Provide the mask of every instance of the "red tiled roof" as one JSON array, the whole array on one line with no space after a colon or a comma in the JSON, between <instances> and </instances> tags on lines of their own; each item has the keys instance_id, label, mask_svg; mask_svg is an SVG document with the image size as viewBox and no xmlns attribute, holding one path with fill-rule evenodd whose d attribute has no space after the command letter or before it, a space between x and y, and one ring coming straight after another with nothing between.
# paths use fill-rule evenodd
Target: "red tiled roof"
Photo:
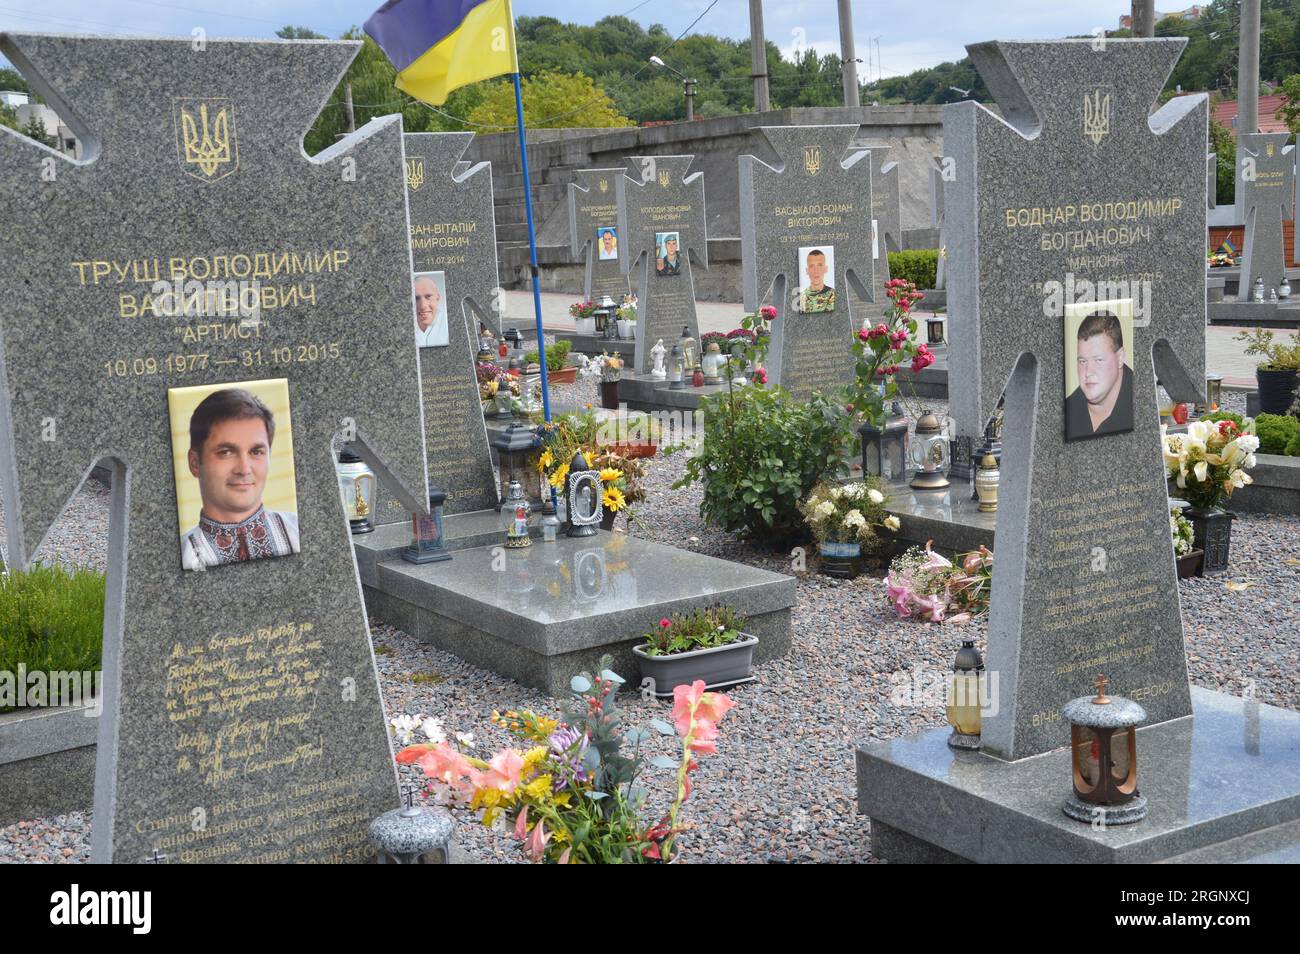
<instances>
[{"instance_id":1,"label":"red tiled roof","mask_svg":"<svg viewBox=\"0 0 1300 954\"><path fill-rule=\"evenodd\" d=\"M1275 118L1275 114L1282 104L1285 97L1279 94L1260 96L1258 112L1260 131L1269 133L1288 132L1284 121ZM1212 108L1212 119L1232 131L1235 137L1236 131L1233 127L1233 122L1238 112L1238 100L1221 102Z\"/></svg>"}]
</instances>

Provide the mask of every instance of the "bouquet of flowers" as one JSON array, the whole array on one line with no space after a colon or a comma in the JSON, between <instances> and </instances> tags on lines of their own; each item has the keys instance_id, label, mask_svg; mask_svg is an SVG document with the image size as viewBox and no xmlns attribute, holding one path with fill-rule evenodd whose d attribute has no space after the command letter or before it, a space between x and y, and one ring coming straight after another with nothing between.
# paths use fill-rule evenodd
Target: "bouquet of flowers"
<instances>
[{"instance_id":1,"label":"bouquet of flowers","mask_svg":"<svg viewBox=\"0 0 1300 954\"><path fill-rule=\"evenodd\" d=\"M1184 556L1193 549L1193 543L1194 529L1191 523L1182 513L1180 508L1174 506L1170 511L1170 523L1175 557Z\"/></svg>"},{"instance_id":2,"label":"bouquet of flowers","mask_svg":"<svg viewBox=\"0 0 1300 954\"><path fill-rule=\"evenodd\" d=\"M602 355L588 361L579 372L579 376L585 378L592 378L599 377L602 382L609 383L621 380L621 374L624 368L624 360L619 356L602 353Z\"/></svg>"},{"instance_id":3,"label":"bouquet of flowers","mask_svg":"<svg viewBox=\"0 0 1300 954\"><path fill-rule=\"evenodd\" d=\"M877 427L882 427L886 419L885 402L897 392L897 385L892 376L899 371L903 363L910 362L911 370L916 373L933 364L935 357L925 342L916 342L917 322L910 314L911 307L925 297L911 281L893 278L884 285L890 303L881 320L871 328L864 327L858 331L852 349L856 359L855 377L850 397L850 405L860 411Z\"/></svg>"},{"instance_id":4,"label":"bouquet of flowers","mask_svg":"<svg viewBox=\"0 0 1300 954\"><path fill-rule=\"evenodd\" d=\"M887 595L899 618L915 618L930 622L965 623L987 611L992 577L993 553L985 547L960 555L956 565L931 549L928 541L924 549L914 547L894 559L885 580Z\"/></svg>"},{"instance_id":5,"label":"bouquet of flowers","mask_svg":"<svg viewBox=\"0 0 1300 954\"><path fill-rule=\"evenodd\" d=\"M528 858L534 862L573 863L643 863L672 860L677 854L676 838L685 828L678 817L692 790L690 774L698 768L698 758L717 753L718 724L735 703L724 694L706 692L703 680L675 688L671 725L656 718L648 728L623 729L614 696L624 680L607 668L611 657L603 658L599 675L581 674L570 682L575 699L558 720L523 710L494 713L493 720L522 744L505 748L486 761L469 754L466 746L448 743L438 725L428 743L409 745L397 753L398 764L419 766L429 781L429 796L440 802L479 811L484 826L508 822ZM667 813L653 823L643 819L646 792L636 783L645 765L676 770L675 794ZM652 732L677 738L680 755L641 759L640 748Z\"/></svg>"},{"instance_id":6,"label":"bouquet of flowers","mask_svg":"<svg viewBox=\"0 0 1300 954\"><path fill-rule=\"evenodd\" d=\"M887 513L885 509L886 498L882 490L879 478L867 474L862 482L845 485L818 483L799 507L806 524L819 542L858 543L865 549L878 543L877 527L896 531L899 527L898 518Z\"/></svg>"},{"instance_id":7,"label":"bouquet of flowers","mask_svg":"<svg viewBox=\"0 0 1300 954\"><path fill-rule=\"evenodd\" d=\"M593 301L587 300L581 302L577 302L570 305L569 310L570 315L575 319L593 317L598 306Z\"/></svg>"},{"instance_id":8,"label":"bouquet of flowers","mask_svg":"<svg viewBox=\"0 0 1300 954\"><path fill-rule=\"evenodd\" d=\"M1231 267L1237 264L1233 256L1220 252L1207 254L1207 265L1212 268L1219 267Z\"/></svg>"},{"instance_id":9,"label":"bouquet of flowers","mask_svg":"<svg viewBox=\"0 0 1300 954\"><path fill-rule=\"evenodd\" d=\"M603 504L607 511L617 513L645 499L646 493L643 482L647 471L641 460L622 456L613 450L595 446L582 448L592 468L600 471L600 479L604 489Z\"/></svg>"},{"instance_id":10,"label":"bouquet of flowers","mask_svg":"<svg viewBox=\"0 0 1300 954\"><path fill-rule=\"evenodd\" d=\"M519 396L521 392L521 384L517 377L509 374L506 370L493 363L487 362L479 362L476 366L476 374L479 387L480 400L484 402L493 400L501 388L507 388L513 396Z\"/></svg>"},{"instance_id":11,"label":"bouquet of flowers","mask_svg":"<svg viewBox=\"0 0 1300 954\"><path fill-rule=\"evenodd\" d=\"M1207 509L1215 507L1235 490L1253 482L1245 470L1255 465L1259 441L1254 432L1254 420L1246 419L1243 427L1232 420L1209 421L1201 420L1188 423L1186 433L1168 433L1165 425L1161 426L1164 460L1168 478L1174 482L1178 496L1188 500L1193 506Z\"/></svg>"}]
</instances>

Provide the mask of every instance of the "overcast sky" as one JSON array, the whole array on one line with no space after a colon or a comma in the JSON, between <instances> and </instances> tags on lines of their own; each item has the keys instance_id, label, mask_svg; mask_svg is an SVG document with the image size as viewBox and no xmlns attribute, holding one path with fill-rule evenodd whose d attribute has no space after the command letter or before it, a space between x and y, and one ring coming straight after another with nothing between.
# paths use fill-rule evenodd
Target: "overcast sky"
<instances>
[{"instance_id":1,"label":"overcast sky","mask_svg":"<svg viewBox=\"0 0 1300 954\"><path fill-rule=\"evenodd\" d=\"M898 75L964 56L964 44L992 39L1035 39L1087 34L1098 28L1115 29L1120 15L1129 12L1129 0L890 0L852 0L854 29L862 79ZM332 36L363 22L382 0L0 0L0 30L186 36L200 26L212 37L269 37L284 24L302 25ZM514 0L515 15L558 15L561 20L592 23L605 16L624 14L647 26L659 22L675 37L704 12L694 31L737 38L748 37L748 0L707 0L591 0L577 4L562 4L554 0ZM836 0L765 0L764 15L767 39L779 46L787 57L797 45L810 45L822 52L839 52Z\"/></svg>"}]
</instances>

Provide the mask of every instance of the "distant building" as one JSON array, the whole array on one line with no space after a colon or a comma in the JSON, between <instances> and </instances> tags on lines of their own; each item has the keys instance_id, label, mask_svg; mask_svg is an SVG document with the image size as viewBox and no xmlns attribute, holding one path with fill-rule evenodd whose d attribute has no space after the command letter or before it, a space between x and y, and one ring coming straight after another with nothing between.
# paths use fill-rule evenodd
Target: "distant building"
<instances>
[{"instance_id":1,"label":"distant building","mask_svg":"<svg viewBox=\"0 0 1300 954\"><path fill-rule=\"evenodd\" d=\"M1154 15L1154 21L1158 22L1169 17L1176 17L1183 20L1192 21L1200 19L1205 8L1199 5L1195 5L1180 11L1170 12L1164 12L1157 10ZM1119 19L1119 29L1132 29L1132 15L1121 15Z\"/></svg>"},{"instance_id":2,"label":"distant building","mask_svg":"<svg viewBox=\"0 0 1300 954\"><path fill-rule=\"evenodd\" d=\"M1258 108L1259 131L1269 133L1280 133L1289 131L1284 121L1274 117L1284 100L1283 96L1279 94L1260 96ZM1212 108L1211 115L1214 120L1230 130L1235 138L1238 132L1237 126L1238 114L1238 100L1221 101Z\"/></svg>"},{"instance_id":3,"label":"distant building","mask_svg":"<svg viewBox=\"0 0 1300 954\"><path fill-rule=\"evenodd\" d=\"M0 104L13 108L27 104L30 98L28 93L8 90L0 90Z\"/></svg>"},{"instance_id":4,"label":"distant building","mask_svg":"<svg viewBox=\"0 0 1300 954\"><path fill-rule=\"evenodd\" d=\"M15 108L19 129L26 127L33 117L42 124L47 134L55 139L57 150L74 159L80 159L82 155L82 147L72 131L48 105L27 102Z\"/></svg>"}]
</instances>

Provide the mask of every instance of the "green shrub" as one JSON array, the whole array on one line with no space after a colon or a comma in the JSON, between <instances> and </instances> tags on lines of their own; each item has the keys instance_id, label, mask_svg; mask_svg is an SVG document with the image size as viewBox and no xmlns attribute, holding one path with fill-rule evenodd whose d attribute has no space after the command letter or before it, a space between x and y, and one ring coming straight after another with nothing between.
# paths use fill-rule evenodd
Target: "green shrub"
<instances>
[{"instance_id":1,"label":"green shrub","mask_svg":"<svg viewBox=\"0 0 1300 954\"><path fill-rule=\"evenodd\" d=\"M563 368L567 362L567 357L572 347L572 342L566 339L546 346L546 360L548 370L559 369ZM524 354L525 365L539 363L539 353L536 348Z\"/></svg>"},{"instance_id":2,"label":"green shrub","mask_svg":"<svg viewBox=\"0 0 1300 954\"><path fill-rule=\"evenodd\" d=\"M1266 454L1300 456L1300 443L1296 443L1300 435L1300 421L1288 415L1277 415L1264 413L1255 417L1256 433L1260 442L1259 452ZM1295 446L1295 450L1290 449Z\"/></svg>"},{"instance_id":3,"label":"green shrub","mask_svg":"<svg viewBox=\"0 0 1300 954\"><path fill-rule=\"evenodd\" d=\"M1205 415L1200 419L1210 422L1218 422L1226 420L1232 421L1240 431L1245 428L1245 418L1241 415L1234 412L1222 411L1218 411Z\"/></svg>"},{"instance_id":4,"label":"green shrub","mask_svg":"<svg viewBox=\"0 0 1300 954\"><path fill-rule=\"evenodd\" d=\"M910 250L888 253L890 277L894 279L905 279L913 282L918 290L934 289L937 278L938 249L928 249L926 250Z\"/></svg>"},{"instance_id":5,"label":"green shrub","mask_svg":"<svg viewBox=\"0 0 1300 954\"><path fill-rule=\"evenodd\" d=\"M706 397L702 403L704 434L697 453L687 461L685 476L673 486L679 488L701 480L704 491L700 511L706 521L729 531L745 531L752 537L779 544L809 535L798 506L818 481L834 478L858 451L854 419L843 406L820 396L800 402L778 387L748 386Z\"/></svg>"},{"instance_id":6,"label":"green shrub","mask_svg":"<svg viewBox=\"0 0 1300 954\"><path fill-rule=\"evenodd\" d=\"M0 671L15 672L19 664L25 665L27 671L97 671L101 668L105 577L102 573L80 568L70 571L58 565L38 565L27 572L12 571L0 576Z\"/></svg>"}]
</instances>

